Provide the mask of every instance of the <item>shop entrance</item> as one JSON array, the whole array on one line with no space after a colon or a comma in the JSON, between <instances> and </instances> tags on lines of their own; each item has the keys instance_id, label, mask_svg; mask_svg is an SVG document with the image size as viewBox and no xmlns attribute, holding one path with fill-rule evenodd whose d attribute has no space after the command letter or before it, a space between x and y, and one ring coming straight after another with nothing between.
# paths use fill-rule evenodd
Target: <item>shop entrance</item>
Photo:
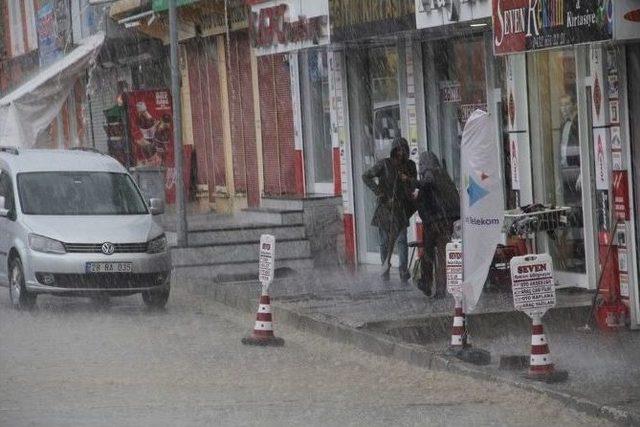
<instances>
[{"instance_id":1,"label":"shop entrance","mask_svg":"<svg viewBox=\"0 0 640 427\"><path fill-rule=\"evenodd\" d=\"M578 101L577 68L577 50L570 48L532 53L528 57L529 108L533 140L532 149L534 200L548 205L571 208L567 217L569 227L557 230L553 234L539 234L538 252L548 252L553 259L557 285L569 287L588 287L585 245L593 244L593 233L584 231L593 229L584 222L590 222L591 215L585 215L592 205L589 152L590 136L581 123L588 123L588 112L586 106Z\"/></svg>"},{"instance_id":2,"label":"shop entrance","mask_svg":"<svg viewBox=\"0 0 640 427\"><path fill-rule=\"evenodd\" d=\"M349 52L347 59L349 86L349 112L351 139L354 145L353 156L355 199L356 219L359 261L363 263L380 264L378 229L370 225L376 206L376 196L363 183L361 178L363 173L378 161L388 156L393 138L401 135L399 75L399 54L396 46L381 46Z\"/></svg>"}]
</instances>

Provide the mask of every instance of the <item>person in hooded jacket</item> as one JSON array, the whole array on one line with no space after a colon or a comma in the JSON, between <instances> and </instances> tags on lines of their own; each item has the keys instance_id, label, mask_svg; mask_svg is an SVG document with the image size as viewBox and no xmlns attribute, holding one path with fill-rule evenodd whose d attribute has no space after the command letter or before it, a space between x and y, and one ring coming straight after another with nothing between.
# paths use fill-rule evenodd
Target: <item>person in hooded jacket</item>
<instances>
[{"instance_id":1,"label":"person in hooded jacket","mask_svg":"<svg viewBox=\"0 0 640 427\"><path fill-rule=\"evenodd\" d=\"M418 212L423 224L424 234L423 238L424 246L422 265L422 277L418 284L418 288L427 295L431 295L431 286L435 288L434 297L441 298L445 296L446 290L446 244L450 241L453 230L453 225L460 217L460 207L459 194L455 184L434 153L426 151L420 154L419 167L420 176L414 185L418 190L417 206Z\"/></svg>"},{"instance_id":2,"label":"person in hooded jacket","mask_svg":"<svg viewBox=\"0 0 640 427\"><path fill-rule=\"evenodd\" d=\"M400 279L404 282L408 281L410 275L408 268L407 228L409 224L409 219L415 211L415 206L412 195L417 177L417 172L415 163L409 159L409 146L405 138L397 137L392 142L390 156L379 161L362 175L365 185L377 195L377 205L370 225L378 227L381 259L383 266L383 280L389 280L390 260L396 243L398 247Z\"/></svg>"}]
</instances>

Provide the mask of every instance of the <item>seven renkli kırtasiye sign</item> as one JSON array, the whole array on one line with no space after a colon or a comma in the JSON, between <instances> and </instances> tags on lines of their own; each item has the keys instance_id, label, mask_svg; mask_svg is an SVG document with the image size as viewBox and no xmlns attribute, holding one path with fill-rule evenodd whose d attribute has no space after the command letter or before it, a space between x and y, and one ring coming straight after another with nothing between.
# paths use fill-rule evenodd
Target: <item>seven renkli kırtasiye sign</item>
<instances>
[{"instance_id":1,"label":"seven renkli k\u0131rtasiye sign","mask_svg":"<svg viewBox=\"0 0 640 427\"><path fill-rule=\"evenodd\" d=\"M609 0L493 0L493 38L494 50L496 54L506 54L583 43L610 39L612 35L611 14L611 4Z\"/></svg>"}]
</instances>

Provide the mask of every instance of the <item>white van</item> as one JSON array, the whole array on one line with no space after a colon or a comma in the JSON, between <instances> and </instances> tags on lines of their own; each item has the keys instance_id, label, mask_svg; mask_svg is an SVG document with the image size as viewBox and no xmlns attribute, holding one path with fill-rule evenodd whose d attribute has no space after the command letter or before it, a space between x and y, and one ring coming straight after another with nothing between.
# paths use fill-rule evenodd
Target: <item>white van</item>
<instances>
[{"instance_id":1,"label":"white van","mask_svg":"<svg viewBox=\"0 0 640 427\"><path fill-rule=\"evenodd\" d=\"M0 285L8 286L12 305L17 308L32 308L35 304L37 295L41 293L68 296L83 296L102 299L108 296L122 296L141 293L145 305L155 308L163 308L169 299L171 260L164 231L152 216L164 212L163 201L154 198L146 203L135 183L124 167L111 157L95 152L80 150L26 150L0 146Z\"/></svg>"}]
</instances>

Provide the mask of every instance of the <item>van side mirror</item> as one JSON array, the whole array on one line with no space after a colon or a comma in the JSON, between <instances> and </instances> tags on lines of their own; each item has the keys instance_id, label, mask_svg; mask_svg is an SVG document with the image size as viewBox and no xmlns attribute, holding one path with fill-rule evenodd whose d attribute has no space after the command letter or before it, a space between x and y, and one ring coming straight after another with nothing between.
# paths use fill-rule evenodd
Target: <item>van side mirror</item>
<instances>
[{"instance_id":1,"label":"van side mirror","mask_svg":"<svg viewBox=\"0 0 640 427\"><path fill-rule=\"evenodd\" d=\"M6 200L4 196L0 196L0 217L8 217L9 215L9 210L5 208L6 202Z\"/></svg>"},{"instance_id":2,"label":"van side mirror","mask_svg":"<svg viewBox=\"0 0 640 427\"><path fill-rule=\"evenodd\" d=\"M150 213L153 215L159 215L164 214L165 210L165 208L163 200L158 198L151 198L149 201Z\"/></svg>"}]
</instances>

